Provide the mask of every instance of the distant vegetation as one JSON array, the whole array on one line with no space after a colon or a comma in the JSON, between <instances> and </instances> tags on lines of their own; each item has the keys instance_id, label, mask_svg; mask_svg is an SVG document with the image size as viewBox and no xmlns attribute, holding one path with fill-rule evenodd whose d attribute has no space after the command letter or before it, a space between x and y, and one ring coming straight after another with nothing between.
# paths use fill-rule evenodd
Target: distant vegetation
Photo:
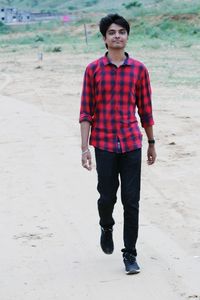
<instances>
[{"instance_id":1,"label":"distant vegetation","mask_svg":"<svg viewBox=\"0 0 200 300\"><path fill-rule=\"evenodd\" d=\"M3 34L11 32L10 31L10 27L6 25L0 21L0 34Z\"/></svg>"},{"instance_id":2,"label":"distant vegetation","mask_svg":"<svg viewBox=\"0 0 200 300\"><path fill-rule=\"evenodd\" d=\"M123 13L128 10L131 16L141 15L142 14L151 14L155 15L160 14L170 14L189 13L200 12L200 0L182 0L178 1L170 0L132 0L127 1L123 0L80 0L41 0L1 0L0 7L14 7L26 10L31 10L39 12L42 11L66 13L76 10L76 12L82 13L86 13L90 12L94 14L100 12L111 12L115 11Z\"/></svg>"},{"instance_id":3,"label":"distant vegetation","mask_svg":"<svg viewBox=\"0 0 200 300\"><path fill-rule=\"evenodd\" d=\"M141 7L142 5L143 4L137 1L132 1L134 2L125 3L121 4L127 9L129 9L135 7Z\"/></svg>"},{"instance_id":4,"label":"distant vegetation","mask_svg":"<svg viewBox=\"0 0 200 300\"><path fill-rule=\"evenodd\" d=\"M77 0L70 1L56 0L45 0L41 1L35 0L1 0L2 5L9 5L13 7L34 11L45 11L54 12L56 11L72 15L72 21L69 23L64 23L60 20L56 20L47 22L41 22L33 24L27 24L19 26L10 26L0 23L0 47L10 47L18 45L25 46L29 46L33 48L41 47L47 51L58 52L62 51L65 46L78 49L85 45L84 27L83 24L87 24L88 37L88 41L90 48L95 47L99 49L104 46L98 31L98 23L100 18L105 14L114 12L118 12L127 18L131 25L131 31L129 39L129 44L133 42L144 43L154 47L159 47L168 43L175 44L181 42L188 47L194 44L200 44L200 0L194 0L188 1L184 0L180 1L166 0L141 0L137 1L111 0L85 0L81 1ZM9 32L16 33L9 38Z\"/></svg>"}]
</instances>

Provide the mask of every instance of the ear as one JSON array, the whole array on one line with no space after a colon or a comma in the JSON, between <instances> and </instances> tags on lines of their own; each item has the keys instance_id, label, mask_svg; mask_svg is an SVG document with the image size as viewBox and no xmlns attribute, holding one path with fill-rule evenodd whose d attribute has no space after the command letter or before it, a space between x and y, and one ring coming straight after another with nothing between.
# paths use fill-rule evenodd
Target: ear
<instances>
[{"instance_id":1,"label":"ear","mask_svg":"<svg viewBox=\"0 0 200 300\"><path fill-rule=\"evenodd\" d=\"M103 40L105 44L105 47L108 48L106 42L106 37L103 36Z\"/></svg>"}]
</instances>

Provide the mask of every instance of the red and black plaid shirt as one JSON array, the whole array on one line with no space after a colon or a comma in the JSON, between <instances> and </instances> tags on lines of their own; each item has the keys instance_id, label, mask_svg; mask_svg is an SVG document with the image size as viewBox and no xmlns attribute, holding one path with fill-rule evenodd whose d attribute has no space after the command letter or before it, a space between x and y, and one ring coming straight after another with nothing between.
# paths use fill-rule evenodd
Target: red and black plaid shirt
<instances>
[{"instance_id":1,"label":"red and black plaid shirt","mask_svg":"<svg viewBox=\"0 0 200 300\"><path fill-rule=\"evenodd\" d=\"M151 87L148 72L145 66L140 62L129 57L126 52L126 59L120 67L114 66L106 55L88 65L85 72L82 92L80 114L79 122L86 121L91 123L90 145L105 150L112 152L119 152L119 141L122 153L134 150L141 147L142 135L140 131L136 117L136 106L141 122L143 128L154 124L152 115L151 96Z\"/></svg>"}]
</instances>

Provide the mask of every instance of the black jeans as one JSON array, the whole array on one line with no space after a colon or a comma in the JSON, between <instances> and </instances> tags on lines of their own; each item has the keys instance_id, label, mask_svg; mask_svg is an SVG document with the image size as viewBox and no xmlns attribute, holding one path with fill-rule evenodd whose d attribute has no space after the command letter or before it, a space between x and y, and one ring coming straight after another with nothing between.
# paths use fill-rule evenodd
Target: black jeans
<instances>
[{"instance_id":1,"label":"black jeans","mask_svg":"<svg viewBox=\"0 0 200 300\"><path fill-rule=\"evenodd\" d=\"M116 194L119 186L119 177L120 175L121 189L121 199L124 211L124 232L123 230L124 246L127 251L132 252L136 257L137 253L136 248L136 243L138 235L139 204L140 196L141 161L141 149L137 149L126 153L115 153L95 148L96 165L98 178L98 182L97 189L100 195L98 202L98 208L100 220L100 226L107 228L112 227L115 223L112 214L117 198Z\"/></svg>"}]
</instances>

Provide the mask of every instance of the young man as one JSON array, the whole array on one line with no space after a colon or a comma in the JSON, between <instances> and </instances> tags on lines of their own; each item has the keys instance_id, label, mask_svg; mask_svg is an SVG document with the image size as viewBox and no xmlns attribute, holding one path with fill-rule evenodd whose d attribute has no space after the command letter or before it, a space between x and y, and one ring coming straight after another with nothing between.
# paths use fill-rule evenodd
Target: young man
<instances>
[{"instance_id":1,"label":"young man","mask_svg":"<svg viewBox=\"0 0 200 300\"><path fill-rule=\"evenodd\" d=\"M100 24L100 29L108 52L104 56L89 64L86 69L84 78L79 121L81 125L82 153L82 166L88 170L92 168L91 154L87 144L89 143L95 147L96 166L98 178L98 184L97 188L100 195L98 202L98 208L100 220L101 232L100 244L103 251L107 254L111 254L114 249L114 245L112 236L114 221L112 214L116 200L116 195L119 185L119 176L121 185L121 199L124 211L124 228L123 237L124 241L123 258L127 275L141 272L136 260L137 253L136 248L136 243L138 235L138 222L140 191L141 159L141 143L142 137L135 114L137 108L142 126L145 130L149 144L147 154L147 161L150 166L154 163L156 158L155 143L152 126L154 123L152 115L151 96L151 90L148 72L145 66L140 62L129 57L128 53L124 52L130 29L128 22L122 17L116 14L111 14L101 19Z\"/></svg>"}]
</instances>

